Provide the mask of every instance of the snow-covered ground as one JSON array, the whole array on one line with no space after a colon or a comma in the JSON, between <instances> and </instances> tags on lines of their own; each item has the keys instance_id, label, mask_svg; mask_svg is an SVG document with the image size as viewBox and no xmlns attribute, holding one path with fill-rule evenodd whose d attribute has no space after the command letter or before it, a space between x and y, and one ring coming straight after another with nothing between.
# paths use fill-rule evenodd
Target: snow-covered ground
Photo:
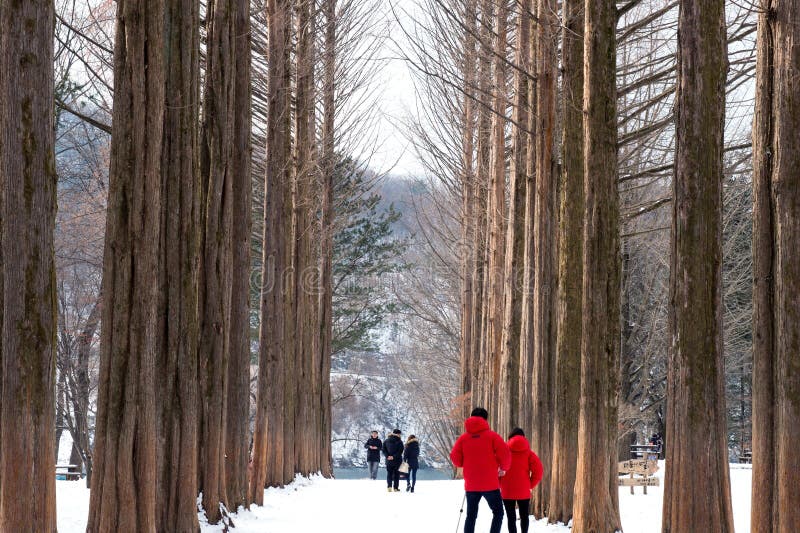
<instances>
[{"instance_id":1,"label":"snow-covered ground","mask_svg":"<svg viewBox=\"0 0 800 533\"><path fill-rule=\"evenodd\" d=\"M287 488L266 490L264 507L254 507L249 511L241 510L233 519L238 533L310 533L321 531L328 533L350 533L354 531L380 531L390 525L399 531L455 531L463 498L463 481L418 481L415 493L388 493L383 480L332 480L313 478L299 479ZM660 533L663 487L650 487L646 497L640 486L632 496L628 487L620 487L620 503L623 529L627 533ZM88 508L89 493L82 482L57 481L58 527L61 533L84 533ZM736 532L749 532L751 469L732 464L731 469L733 507ZM569 527L532 521L531 533L551 533L568 532ZM482 501L476 531L488 531L491 514L486 504ZM207 533L222 531L222 527L202 524L202 530ZM657 476L663 476L663 462Z\"/></svg>"}]
</instances>

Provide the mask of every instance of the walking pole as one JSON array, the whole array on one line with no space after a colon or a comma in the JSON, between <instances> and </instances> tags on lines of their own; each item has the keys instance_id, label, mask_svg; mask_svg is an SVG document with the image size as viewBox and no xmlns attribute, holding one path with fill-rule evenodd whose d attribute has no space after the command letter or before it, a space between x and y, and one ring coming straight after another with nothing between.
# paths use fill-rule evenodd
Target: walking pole
<instances>
[{"instance_id":1,"label":"walking pole","mask_svg":"<svg viewBox=\"0 0 800 533\"><path fill-rule=\"evenodd\" d=\"M463 514L465 501L466 497L466 491L461 505L459 517L456 529L456 533L458 533L460 525L461 515Z\"/></svg>"}]
</instances>

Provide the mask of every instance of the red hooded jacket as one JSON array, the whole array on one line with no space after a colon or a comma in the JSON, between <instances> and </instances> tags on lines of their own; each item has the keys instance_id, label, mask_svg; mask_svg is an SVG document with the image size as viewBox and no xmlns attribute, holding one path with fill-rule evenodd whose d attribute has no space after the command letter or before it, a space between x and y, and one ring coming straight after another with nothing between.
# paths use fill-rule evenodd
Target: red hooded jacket
<instances>
[{"instance_id":1,"label":"red hooded jacket","mask_svg":"<svg viewBox=\"0 0 800 533\"><path fill-rule=\"evenodd\" d=\"M500 488L498 473L500 469L507 471L511 465L511 452L501 436L490 430L488 423L484 418L473 416L465 421L466 432L459 437L450 454L451 460L456 467L463 467L463 472L465 483L465 490L469 492L482 492L496 490Z\"/></svg>"},{"instance_id":2,"label":"red hooded jacket","mask_svg":"<svg viewBox=\"0 0 800 533\"><path fill-rule=\"evenodd\" d=\"M531 491L541 481L543 474L543 467L539 458L530 448L529 442L524 436L516 435L507 442L512 454L511 466L500 480L502 498L509 500L524 500L531 498Z\"/></svg>"}]
</instances>

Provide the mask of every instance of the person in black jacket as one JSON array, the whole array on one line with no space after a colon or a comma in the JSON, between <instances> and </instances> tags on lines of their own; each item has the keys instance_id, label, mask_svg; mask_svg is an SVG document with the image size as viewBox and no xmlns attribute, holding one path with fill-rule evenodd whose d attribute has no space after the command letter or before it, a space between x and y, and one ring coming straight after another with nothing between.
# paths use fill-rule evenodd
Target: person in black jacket
<instances>
[{"instance_id":1,"label":"person in black jacket","mask_svg":"<svg viewBox=\"0 0 800 533\"><path fill-rule=\"evenodd\" d=\"M380 459L380 455L383 443L378 437L378 432L374 430L371 433L371 437L367 440L363 447L367 449L367 461L370 475L370 479L375 480L377 476Z\"/></svg>"},{"instance_id":2,"label":"person in black jacket","mask_svg":"<svg viewBox=\"0 0 800 533\"><path fill-rule=\"evenodd\" d=\"M406 491L414 492L419 461L420 447L418 439L412 433L409 437L405 445L403 459L409 466Z\"/></svg>"},{"instance_id":3,"label":"person in black jacket","mask_svg":"<svg viewBox=\"0 0 800 533\"><path fill-rule=\"evenodd\" d=\"M398 429L394 429L392 433L384 440L382 451L386 458L387 480L387 488L388 492L399 492L399 473L398 469L402 462L404 447L400 436L402 432Z\"/></svg>"}]
</instances>

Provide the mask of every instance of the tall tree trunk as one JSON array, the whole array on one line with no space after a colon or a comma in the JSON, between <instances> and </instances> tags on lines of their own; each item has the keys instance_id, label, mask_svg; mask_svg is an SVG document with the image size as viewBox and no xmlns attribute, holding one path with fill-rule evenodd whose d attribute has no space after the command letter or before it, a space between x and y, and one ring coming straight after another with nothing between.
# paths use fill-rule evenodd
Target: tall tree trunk
<instances>
[{"instance_id":1,"label":"tall tree trunk","mask_svg":"<svg viewBox=\"0 0 800 533\"><path fill-rule=\"evenodd\" d=\"M295 155L295 183L296 191L294 208L295 228L295 295L294 320L296 336L294 365L296 369L296 411L295 430L296 434L319 430L317 418L319 371L317 311L318 293L317 264L314 244L317 238L313 218L317 210L316 186L316 123L314 110L316 103L314 76L315 58L315 9L313 0L297 0L295 5L296 15L296 101L295 130L296 134ZM319 446L306 441L296 441L293 447L297 453L297 471L307 476L317 470L319 462L315 456Z\"/></svg>"},{"instance_id":2,"label":"tall tree trunk","mask_svg":"<svg viewBox=\"0 0 800 533\"><path fill-rule=\"evenodd\" d=\"M161 168L161 191L162 199L159 261L160 265L161 300L159 304L160 351L157 362L160 417L159 462L158 529L177 531L198 531L197 505L199 397L198 382L198 283L200 252L200 209L201 181L198 164L199 146L199 9L194 1L168 3L165 21L166 100Z\"/></svg>"},{"instance_id":3,"label":"tall tree trunk","mask_svg":"<svg viewBox=\"0 0 800 533\"><path fill-rule=\"evenodd\" d=\"M792 443L800 439L800 314L796 299L800 289L800 273L796 256L797 245L800 238L800 202L797 170L800 160L796 139L800 118L798 107L800 56L795 44L800 23L800 2L761 1L758 27L756 110L753 129L754 158L754 328L753 423L753 478L751 531L758 533L787 533L796 529L800 521L800 494L797 489L800 479L800 460Z\"/></svg>"},{"instance_id":4,"label":"tall tree trunk","mask_svg":"<svg viewBox=\"0 0 800 533\"><path fill-rule=\"evenodd\" d=\"M83 461L82 454L74 440L71 449L69 463L71 465L75 465L80 472L82 465Z\"/></svg>"},{"instance_id":5,"label":"tall tree trunk","mask_svg":"<svg viewBox=\"0 0 800 533\"><path fill-rule=\"evenodd\" d=\"M487 245L488 235L487 204L489 176L490 172L492 117L491 113L492 63L492 54L493 0L481 0L480 11L479 45L477 83L478 87L478 108L476 145L477 151L477 166L473 191L475 198L475 211L476 215L474 236L475 254L474 274L475 286L473 294L473 319L472 334L475 341L472 347L473 375L472 404L476 405L483 402L488 381L485 375L487 364L485 356L486 335Z\"/></svg>"},{"instance_id":6,"label":"tall tree trunk","mask_svg":"<svg viewBox=\"0 0 800 533\"><path fill-rule=\"evenodd\" d=\"M204 229L200 303L202 312L199 351L202 417L200 478L204 509L210 523L215 523L221 518L220 504L226 504L226 494L224 466L227 401L227 376L230 348L230 328L232 284L232 259L233 175L235 163L233 158L235 111L235 34L233 28L234 9L232 0L212 0L208 2L207 31L207 73L204 94L205 112L204 137L207 169L204 178L203 219Z\"/></svg>"},{"instance_id":7,"label":"tall tree trunk","mask_svg":"<svg viewBox=\"0 0 800 533\"><path fill-rule=\"evenodd\" d=\"M111 143L108 206L105 240L103 283L104 297L107 304L103 306L94 461L95 470L91 493L87 531L156 531L157 453L156 365L157 361L158 249L161 206L161 156L165 96L164 69L164 3L157 0L144 3L118 0L114 55L114 79L113 134Z\"/></svg>"},{"instance_id":8,"label":"tall tree trunk","mask_svg":"<svg viewBox=\"0 0 800 533\"><path fill-rule=\"evenodd\" d=\"M521 303L519 376L519 423L530 431L534 427L533 408L534 326L534 293L535 239L534 224L537 165L536 158L536 135L528 135L526 170L525 203L525 213L523 233L523 289ZM535 132L536 124L537 79L534 77L529 80L528 93L528 108L530 112L528 116L527 127L528 132ZM531 21L528 57L531 62L531 68L535 69L537 42L534 32L539 26ZM533 0L528 7L533 8Z\"/></svg>"},{"instance_id":9,"label":"tall tree trunk","mask_svg":"<svg viewBox=\"0 0 800 533\"><path fill-rule=\"evenodd\" d=\"M289 0L268 0L267 9L269 40L269 107L268 111L262 270L260 309L261 320L258 386L253 451L253 463L248 496L250 503L263 504L263 487L280 485L287 481L286 471L293 471L294 464L286 465L284 447L288 439L284 411L290 408L286 401L286 367L285 354L290 352L286 331L290 307L287 300L286 279L290 261L287 251L287 241L291 242L291 189L290 185L291 115L290 53L291 45L291 5Z\"/></svg>"},{"instance_id":10,"label":"tall tree trunk","mask_svg":"<svg viewBox=\"0 0 800 533\"><path fill-rule=\"evenodd\" d=\"M558 7L555 0L538 0L537 55L536 61L537 83L536 160L537 172L534 223L535 256L533 304L533 425L531 429L532 443L545 465L551 465L552 445L552 415L554 404L555 328L556 323L554 314L557 294L556 262L557 256L557 183L558 177L555 166L554 145L555 140L557 64L556 52L558 20L556 16ZM550 489L550 469L546 468L542 481L533 494L531 513L539 517L546 516Z\"/></svg>"},{"instance_id":11,"label":"tall tree trunk","mask_svg":"<svg viewBox=\"0 0 800 533\"><path fill-rule=\"evenodd\" d=\"M75 426L75 434L73 439L81 455L86 475L86 486L90 489L93 473L93 464L88 415L89 416L90 389L89 366L91 354L92 342L100 323L102 307L102 287L100 293L89 315L77 343L76 351L77 355L77 364L73 371L75 382L70 384Z\"/></svg>"},{"instance_id":12,"label":"tall tree trunk","mask_svg":"<svg viewBox=\"0 0 800 533\"><path fill-rule=\"evenodd\" d=\"M582 306L584 179L583 136L583 33L584 17L583 0L565 0L563 4L562 58L563 87L561 102L562 136L562 171L561 175L558 253L558 301L555 374L555 400L553 422L553 442L550 495L548 518L552 522L568 523L572 516L574 488L576 474L578 422L576 415L580 405Z\"/></svg>"},{"instance_id":13,"label":"tall tree trunk","mask_svg":"<svg viewBox=\"0 0 800 533\"><path fill-rule=\"evenodd\" d=\"M56 532L54 423L56 339L57 329L54 235L57 178L55 168L53 107L53 42L54 6L52 1L33 0L26 2L3 2L0 6L0 188L2 200L0 216L2 262L2 354L0 410L0 523L5 531Z\"/></svg>"},{"instance_id":14,"label":"tall tree trunk","mask_svg":"<svg viewBox=\"0 0 800 533\"><path fill-rule=\"evenodd\" d=\"M55 437L53 441L54 461L58 463L58 456L60 441L66 422L64 415L66 408L66 373L60 369L57 373L56 397L55 418L54 424L55 432ZM71 357L72 354L67 355ZM58 327L56 329L62 329Z\"/></svg>"},{"instance_id":15,"label":"tall tree trunk","mask_svg":"<svg viewBox=\"0 0 800 533\"><path fill-rule=\"evenodd\" d=\"M530 115L529 102L531 19L531 0L524 0L517 18L517 51L515 61L517 68L514 74L514 101L512 127L512 154L510 174L510 194L504 276L504 307L503 334L499 383L499 414L496 426L501 435L507 435L519 421L520 334L521 330L521 311L524 281L524 237L528 147L531 135L526 129Z\"/></svg>"},{"instance_id":16,"label":"tall tree trunk","mask_svg":"<svg viewBox=\"0 0 800 533\"><path fill-rule=\"evenodd\" d=\"M287 183L282 204L286 220L286 239L284 252L287 266L283 274L284 301L283 306L284 318L284 334L285 349L283 353L284 391L283 403L284 421L282 450L284 454L283 469L280 485L288 484L293 480L295 473L299 471L299 448L296 439L298 432L298 402L302 401L299 395L299 380L302 373L298 358L298 349L297 298L297 263L298 220L297 216L298 192L297 169L293 162L294 151L292 141L296 142L300 134L294 129L294 140L292 124L293 112L297 114L296 95L291 92L297 88L293 84L293 73L297 65L292 63L292 58L296 58L296 37L293 23L294 7L299 0L289 0L286 5L286 33L288 41L286 47L276 44L279 49L287 48L286 69L286 85L288 93L286 116L287 153L284 167Z\"/></svg>"},{"instance_id":17,"label":"tall tree trunk","mask_svg":"<svg viewBox=\"0 0 800 533\"><path fill-rule=\"evenodd\" d=\"M573 532L578 533L611 533L621 529L618 498L616 452L619 343L620 277L619 232L619 205L617 177L616 49L615 40L616 10L614 0L585 0L584 69L584 190L585 198L582 300L581 386L578 433L578 452L574 501Z\"/></svg>"},{"instance_id":18,"label":"tall tree trunk","mask_svg":"<svg viewBox=\"0 0 800 533\"><path fill-rule=\"evenodd\" d=\"M662 528L663 532L698 531L733 532L727 452L722 311L722 223L723 141L727 62L724 0L683 0L680 4L678 32L678 70L676 100L676 150L673 183L673 205L669 319L671 335L667 387L667 450Z\"/></svg>"},{"instance_id":19,"label":"tall tree trunk","mask_svg":"<svg viewBox=\"0 0 800 533\"><path fill-rule=\"evenodd\" d=\"M644 284L636 277L631 277L631 255L628 250L627 242L623 241L621 245L622 266L621 271L621 320L620 385L619 402L626 408L635 409L634 395L636 391L636 371L640 368L641 360L631 342L632 333L634 329L632 325L634 319L631 315L631 301L634 296L635 285ZM630 446L637 443L637 428L632 424L626 426L620 423L618 433L617 453L618 461L625 461L630 459ZM642 375L647 375L646 369L641 368Z\"/></svg>"},{"instance_id":20,"label":"tall tree trunk","mask_svg":"<svg viewBox=\"0 0 800 533\"><path fill-rule=\"evenodd\" d=\"M486 322L484 359L485 363L485 389L482 401L496 421L500 401L498 393L503 326L503 270L505 265L506 209L506 148L505 135L507 95L506 72L506 60L508 21L508 0L501 0L497 8L495 28L496 35L494 43L494 93L492 103L491 160L487 209L487 223L488 227L487 250L485 317Z\"/></svg>"},{"instance_id":21,"label":"tall tree trunk","mask_svg":"<svg viewBox=\"0 0 800 533\"><path fill-rule=\"evenodd\" d=\"M337 22L336 15L337 0L324 0L323 9L325 20L322 103L323 107L320 173L322 179L321 240L320 254L321 276L321 289L319 305L320 348L321 358L320 377L321 375L320 404L322 439L321 462L321 473L327 477L332 477L331 414L330 373L332 353L332 339L333 311L332 307L333 289L332 264L333 256L334 185L333 181L336 165L335 142L335 124L336 112L335 91Z\"/></svg>"},{"instance_id":22,"label":"tall tree trunk","mask_svg":"<svg viewBox=\"0 0 800 533\"><path fill-rule=\"evenodd\" d=\"M466 27L463 38L463 62L462 69L465 93L463 97L461 173L462 208L461 213L461 272L461 322L460 355L461 390L464 397L461 416L467 417L471 409L469 399L474 386L474 345L477 341L474 332L475 274L475 265L477 249L475 238L476 225L475 214L475 152L476 70L476 56L475 52L477 23L477 12L475 0L466 0L464 13Z\"/></svg>"},{"instance_id":23,"label":"tall tree trunk","mask_svg":"<svg viewBox=\"0 0 800 533\"><path fill-rule=\"evenodd\" d=\"M250 366L251 361L250 340L250 275L251 267L250 244L252 225L251 209L252 199L251 164L251 77L250 0L234 0L233 4L234 88L234 98L232 174L233 211L232 230L232 283L230 333L230 352L228 365L227 422L225 452L225 479L228 505L233 510L247 505L249 441Z\"/></svg>"}]
</instances>

